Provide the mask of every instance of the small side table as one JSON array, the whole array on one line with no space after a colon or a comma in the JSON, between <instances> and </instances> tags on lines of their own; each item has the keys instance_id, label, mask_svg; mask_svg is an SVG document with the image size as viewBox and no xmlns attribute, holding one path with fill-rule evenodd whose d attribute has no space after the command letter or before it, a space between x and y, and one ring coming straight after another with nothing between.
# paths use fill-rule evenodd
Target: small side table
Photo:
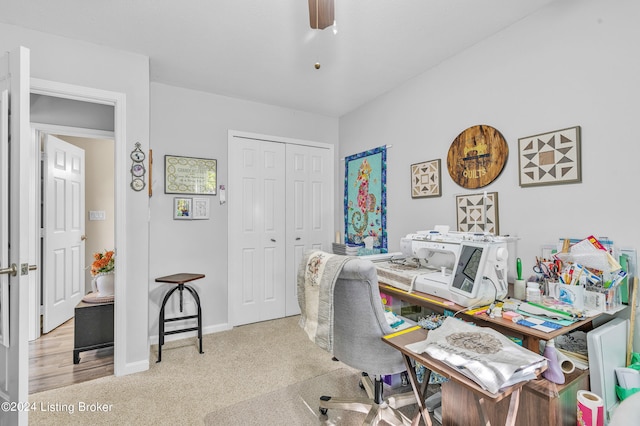
<instances>
[{"instance_id":1,"label":"small side table","mask_svg":"<svg viewBox=\"0 0 640 426\"><path fill-rule=\"evenodd\" d=\"M80 363L80 352L110 347L114 346L114 302L96 303L88 303L81 301L75 306L74 334L73 364Z\"/></svg>"},{"instance_id":2,"label":"small side table","mask_svg":"<svg viewBox=\"0 0 640 426\"><path fill-rule=\"evenodd\" d=\"M170 289L165 295L161 307L159 315L159 341L157 362L161 362L161 352L164 341L166 335L192 331L198 331L199 349L199 353L203 354L202 343L202 317L200 301L198 294L193 287L184 283L204 278L205 274L180 273L154 279L156 282L160 282L178 285ZM175 291L179 291L180 301L180 312L183 312L183 289L189 290L195 301L197 306L197 314L165 319L165 306L168 300ZM197 326L174 330L169 331L165 331L165 323L197 318Z\"/></svg>"}]
</instances>

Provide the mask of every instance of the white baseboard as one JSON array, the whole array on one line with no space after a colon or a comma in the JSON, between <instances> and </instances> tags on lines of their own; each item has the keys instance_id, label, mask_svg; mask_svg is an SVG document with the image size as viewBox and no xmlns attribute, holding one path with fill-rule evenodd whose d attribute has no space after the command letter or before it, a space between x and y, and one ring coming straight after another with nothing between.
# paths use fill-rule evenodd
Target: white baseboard
<instances>
[{"instance_id":1,"label":"white baseboard","mask_svg":"<svg viewBox=\"0 0 640 426\"><path fill-rule=\"evenodd\" d=\"M139 361L133 363L129 363L125 365L124 371L119 371L117 376L122 376L130 374L137 373L149 370L149 359L145 360Z\"/></svg>"}]
</instances>

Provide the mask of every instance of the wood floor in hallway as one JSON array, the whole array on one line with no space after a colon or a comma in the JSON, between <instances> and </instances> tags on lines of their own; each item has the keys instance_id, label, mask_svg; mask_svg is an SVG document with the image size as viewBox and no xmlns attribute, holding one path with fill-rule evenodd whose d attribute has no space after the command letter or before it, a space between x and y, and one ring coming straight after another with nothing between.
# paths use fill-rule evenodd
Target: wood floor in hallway
<instances>
[{"instance_id":1,"label":"wood floor in hallway","mask_svg":"<svg viewBox=\"0 0 640 426\"><path fill-rule=\"evenodd\" d=\"M51 389L59 388L113 374L113 347L83 352L80 353L80 364L73 364L74 326L74 319L72 318L46 335L42 335L39 339L29 342L29 394L35 393Z\"/></svg>"}]
</instances>

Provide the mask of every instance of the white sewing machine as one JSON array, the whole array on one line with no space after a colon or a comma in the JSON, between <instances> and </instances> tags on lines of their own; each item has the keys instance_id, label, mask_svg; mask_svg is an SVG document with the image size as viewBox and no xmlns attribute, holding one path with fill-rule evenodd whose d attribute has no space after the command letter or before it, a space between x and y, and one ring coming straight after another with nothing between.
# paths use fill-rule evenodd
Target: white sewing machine
<instances>
[{"instance_id":1,"label":"white sewing machine","mask_svg":"<svg viewBox=\"0 0 640 426\"><path fill-rule=\"evenodd\" d=\"M400 244L403 255L417 258L426 271L414 280L414 290L444 298L466 307L488 304L507 295L507 263L508 253L506 241L492 234L478 233L450 232L447 227L440 227L432 231L425 231L407 235Z\"/></svg>"}]
</instances>

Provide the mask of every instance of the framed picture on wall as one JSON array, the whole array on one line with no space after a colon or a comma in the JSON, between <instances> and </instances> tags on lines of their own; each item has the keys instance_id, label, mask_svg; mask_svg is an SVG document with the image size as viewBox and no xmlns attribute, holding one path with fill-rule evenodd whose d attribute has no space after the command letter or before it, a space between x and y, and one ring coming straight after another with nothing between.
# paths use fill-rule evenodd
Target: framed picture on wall
<instances>
[{"instance_id":1,"label":"framed picture on wall","mask_svg":"<svg viewBox=\"0 0 640 426\"><path fill-rule=\"evenodd\" d=\"M202 197L203 198L197 198L193 197L193 212L192 219L197 220L209 219L210 203L210 199Z\"/></svg>"},{"instance_id":2,"label":"framed picture on wall","mask_svg":"<svg viewBox=\"0 0 640 426\"><path fill-rule=\"evenodd\" d=\"M519 157L519 183L521 187L573 183L581 182L581 138L580 125L569 128L526 137L518 139Z\"/></svg>"},{"instance_id":3,"label":"framed picture on wall","mask_svg":"<svg viewBox=\"0 0 640 426\"><path fill-rule=\"evenodd\" d=\"M216 195L217 183L217 160L212 159L199 158L165 155L165 193L203 195Z\"/></svg>"},{"instance_id":4,"label":"framed picture on wall","mask_svg":"<svg viewBox=\"0 0 640 426\"><path fill-rule=\"evenodd\" d=\"M192 198L175 197L173 205L173 218L177 220L191 220L193 217Z\"/></svg>"},{"instance_id":5,"label":"framed picture on wall","mask_svg":"<svg viewBox=\"0 0 640 426\"><path fill-rule=\"evenodd\" d=\"M487 232L499 235L498 192L486 192L477 194L461 195L456 197L457 230L461 232Z\"/></svg>"},{"instance_id":6,"label":"framed picture on wall","mask_svg":"<svg viewBox=\"0 0 640 426\"><path fill-rule=\"evenodd\" d=\"M434 159L436 160L427 161L411 165L411 194L412 198L437 197L441 196L441 159Z\"/></svg>"}]
</instances>

